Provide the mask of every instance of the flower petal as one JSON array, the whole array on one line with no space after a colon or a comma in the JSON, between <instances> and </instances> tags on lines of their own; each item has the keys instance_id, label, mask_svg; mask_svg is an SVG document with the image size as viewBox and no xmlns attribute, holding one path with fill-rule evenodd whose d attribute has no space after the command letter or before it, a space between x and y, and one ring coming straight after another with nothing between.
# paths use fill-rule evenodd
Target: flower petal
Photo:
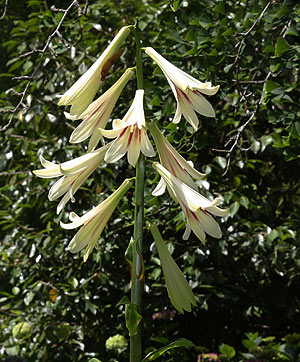
<instances>
[{"instance_id":1,"label":"flower petal","mask_svg":"<svg viewBox=\"0 0 300 362\"><path fill-rule=\"evenodd\" d=\"M143 126L142 128L141 131L141 141L140 145L142 153L147 157L154 157L156 154L150 141L147 135L146 130Z\"/></svg>"},{"instance_id":2,"label":"flower petal","mask_svg":"<svg viewBox=\"0 0 300 362\"><path fill-rule=\"evenodd\" d=\"M167 184L172 190L180 202L192 211L196 211L200 208L204 209L214 205L214 202L207 199L178 179L160 164L154 161L153 166L156 170L165 180Z\"/></svg>"},{"instance_id":3,"label":"flower petal","mask_svg":"<svg viewBox=\"0 0 300 362\"><path fill-rule=\"evenodd\" d=\"M167 184L166 183L162 176L159 182L154 190L153 189L152 195L155 196L160 196L165 192Z\"/></svg>"},{"instance_id":4,"label":"flower petal","mask_svg":"<svg viewBox=\"0 0 300 362\"><path fill-rule=\"evenodd\" d=\"M138 128L136 126L134 132L131 132L129 136L128 143L128 150L127 157L129 164L131 164L134 168L140 154L140 139L139 141L140 132Z\"/></svg>"},{"instance_id":5,"label":"flower petal","mask_svg":"<svg viewBox=\"0 0 300 362\"><path fill-rule=\"evenodd\" d=\"M191 101L196 112L207 117L211 117L214 118L215 116L215 112L212 106L201 94L196 91L189 91L188 94Z\"/></svg>"},{"instance_id":6,"label":"flower petal","mask_svg":"<svg viewBox=\"0 0 300 362\"><path fill-rule=\"evenodd\" d=\"M127 26L122 28L100 57L72 86L61 98L58 105L71 105L70 113L70 117L77 119L85 110L91 102L97 92L99 87L102 82L104 67L106 67L111 58L118 53L119 48L130 32L129 26Z\"/></svg>"},{"instance_id":7,"label":"flower petal","mask_svg":"<svg viewBox=\"0 0 300 362\"><path fill-rule=\"evenodd\" d=\"M128 147L128 142L130 135L130 129L131 128L127 127L122 132L112 143L108 150L107 151L105 157L105 161L109 163L112 163L117 161L124 156L124 155L127 151Z\"/></svg>"}]
</instances>

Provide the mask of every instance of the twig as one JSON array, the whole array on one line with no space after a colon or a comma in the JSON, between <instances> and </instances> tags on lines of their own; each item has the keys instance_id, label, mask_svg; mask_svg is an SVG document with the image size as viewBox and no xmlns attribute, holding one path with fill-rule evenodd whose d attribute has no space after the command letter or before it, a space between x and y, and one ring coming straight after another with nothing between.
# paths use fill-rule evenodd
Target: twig
<instances>
[{"instance_id":1,"label":"twig","mask_svg":"<svg viewBox=\"0 0 300 362\"><path fill-rule=\"evenodd\" d=\"M78 12L78 17L81 17L82 13L82 10L77 0L75 3L76 8L77 6Z\"/></svg>"},{"instance_id":2,"label":"twig","mask_svg":"<svg viewBox=\"0 0 300 362\"><path fill-rule=\"evenodd\" d=\"M252 91L247 95L248 88L250 84L263 84L263 90L268 80L272 73L271 71L268 72L264 80L255 80L257 73L254 74L252 80L248 81L240 81L239 78L239 60L241 56L243 49L247 37L258 23L261 21L270 4L276 0L269 0L265 6L260 14L249 29L245 33L240 33L243 37L241 41L237 43L236 48L238 48L234 63L236 64L236 79L237 89L239 89L239 84L243 83L247 84L246 87L240 95L241 96L240 103L251 95L252 95ZM237 147L242 134L244 130L253 119L258 111L259 108L263 100L264 95L263 91L259 100L255 101L255 106L249 117L245 123L237 129L237 131L235 135L229 138L229 140L225 143L224 147L226 147L232 143L231 147L228 149L213 149L213 151L221 152L226 153L229 155L231 154L235 147ZM226 175L228 171L231 161L230 155L229 157L227 163L226 168L222 176ZM281 32L283 34L286 29L290 26L290 22L284 25L284 27ZM252 148L245 148L239 147L243 151L247 151Z\"/></svg>"},{"instance_id":3,"label":"twig","mask_svg":"<svg viewBox=\"0 0 300 362\"><path fill-rule=\"evenodd\" d=\"M83 10L83 14L86 15L88 6L89 4L88 0L86 0L86 2Z\"/></svg>"},{"instance_id":4,"label":"twig","mask_svg":"<svg viewBox=\"0 0 300 362\"><path fill-rule=\"evenodd\" d=\"M71 49L71 47L67 41L62 37L61 33L57 31L57 35L61 41L67 49Z\"/></svg>"},{"instance_id":5,"label":"twig","mask_svg":"<svg viewBox=\"0 0 300 362\"><path fill-rule=\"evenodd\" d=\"M0 18L1 21L4 17L5 17L7 9L8 4L8 0L5 0L4 9L2 14Z\"/></svg>"},{"instance_id":6,"label":"twig","mask_svg":"<svg viewBox=\"0 0 300 362\"><path fill-rule=\"evenodd\" d=\"M56 57L56 53L55 52L51 46L51 41L53 37L58 35L59 31L60 28L66 16L73 6L76 4L77 0L74 0L69 6L66 10L63 11L63 15L60 20L56 28L53 33L49 36L45 45L43 49L39 49L32 51L32 53L36 52L40 52L41 53L40 58L37 65L30 76L30 78L25 86L23 92L17 94L21 97L17 105L11 110L7 110L6 111L1 113L12 113L8 123L1 128L0 131L5 131L10 125L12 121L13 117L16 112L20 107L21 106L25 106L23 102L24 99L30 85L35 76L40 68L45 53L48 48L54 57ZM26 57L26 54L22 55Z\"/></svg>"},{"instance_id":7,"label":"twig","mask_svg":"<svg viewBox=\"0 0 300 362\"><path fill-rule=\"evenodd\" d=\"M39 280L35 283L37 284L39 283L51 288L57 291L59 291L59 289L49 282L46 282Z\"/></svg>"},{"instance_id":8,"label":"twig","mask_svg":"<svg viewBox=\"0 0 300 362\"><path fill-rule=\"evenodd\" d=\"M12 80L21 80L28 79L32 79L32 77L30 76L20 76L16 77L13 77Z\"/></svg>"},{"instance_id":9,"label":"twig","mask_svg":"<svg viewBox=\"0 0 300 362\"><path fill-rule=\"evenodd\" d=\"M19 55L19 58L21 58L25 57L29 55L31 55L38 52L41 53L42 53L42 50L40 49L33 49L33 50L28 52L24 54Z\"/></svg>"},{"instance_id":10,"label":"twig","mask_svg":"<svg viewBox=\"0 0 300 362\"><path fill-rule=\"evenodd\" d=\"M20 171L18 172L0 172L0 176L10 176L24 174L24 175L29 174L32 172L30 171Z\"/></svg>"},{"instance_id":11,"label":"twig","mask_svg":"<svg viewBox=\"0 0 300 362\"><path fill-rule=\"evenodd\" d=\"M50 8L51 11L56 12L60 12L65 13L66 11L66 9L60 9L55 7L55 5L52 5Z\"/></svg>"},{"instance_id":12,"label":"twig","mask_svg":"<svg viewBox=\"0 0 300 362\"><path fill-rule=\"evenodd\" d=\"M262 93L260 98L256 103L255 107L247 121L241 126L237 129L237 133L232 137L225 143L225 147L231 142L233 141L233 143L229 150L225 150L213 149L212 150L219 152L224 152L230 154L237 145L242 133L247 126L252 120L256 114L263 100L263 93ZM225 176L228 171L230 165L231 159L230 157L229 157L226 168L222 176ZM264 85L263 87L264 89L265 85L269 78L272 73L273 72L269 71L264 81Z\"/></svg>"},{"instance_id":13,"label":"twig","mask_svg":"<svg viewBox=\"0 0 300 362\"><path fill-rule=\"evenodd\" d=\"M270 5L274 0L269 0L269 1L264 8L261 13L257 18L250 28L248 30L246 33L241 33L239 34L243 35L243 39L238 43L237 42L236 47L238 47L238 51L235 59L234 64L236 64L236 74L237 86L239 89L239 71L240 69L239 64L239 60L242 52L242 48L244 44L245 46L245 41L247 37L257 24L260 22L264 15L266 11Z\"/></svg>"}]
</instances>

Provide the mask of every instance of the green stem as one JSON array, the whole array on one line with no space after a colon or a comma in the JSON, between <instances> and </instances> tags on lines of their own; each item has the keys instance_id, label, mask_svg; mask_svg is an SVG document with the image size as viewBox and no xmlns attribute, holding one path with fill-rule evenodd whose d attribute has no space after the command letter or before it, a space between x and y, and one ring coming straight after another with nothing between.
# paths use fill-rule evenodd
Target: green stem
<instances>
[{"instance_id":1,"label":"green stem","mask_svg":"<svg viewBox=\"0 0 300 362\"><path fill-rule=\"evenodd\" d=\"M142 57L140 43L138 28L138 18L137 20L134 29L135 38L136 42L136 63L137 83L137 88L139 89L143 89L143 74L142 61Z\"/></svg>"},{"instance_id":2,"label":"green stem","mask_svg":"<svg viewBox=\"0 0 300 362\"><path fill-rule=\"evenodd\" d=\"M134 250L131 285L131 303L137 305L138 311L141 315L143 283L143 263L142 258L143 238L144 216L144 160L142 153L137 161L136 168L135 199L134 237ZM137 334L130 337L130 362L141 362L142 358L141 322L137 330ZM137 84L138 89L143 89L143 76L140 43L138 31L138 23L137 21L134 30L136 42L136 62Z\"/></svg>"}]
</instances>

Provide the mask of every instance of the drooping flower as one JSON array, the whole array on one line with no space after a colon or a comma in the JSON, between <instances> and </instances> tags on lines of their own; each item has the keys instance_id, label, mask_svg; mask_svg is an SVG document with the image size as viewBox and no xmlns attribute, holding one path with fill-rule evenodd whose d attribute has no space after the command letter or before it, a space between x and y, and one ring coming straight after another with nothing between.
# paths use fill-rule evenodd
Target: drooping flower
<instances>
[{"instance_id":1,"label":"drooping flower","mask_svg":"<svg viewBox=\"0 0 300 362\"><path fill-rule=\"evenodd\" d=\"M72 253L77 253L87 246L84 256L84 262L86 261L94 247L109 219L123 196L132 185L132 182L128 179L126 179L119 188L99 205L80 217L73 212L69 216L71 223L68 224L60 222L61 226L66 229L73 229L82 226L70 242L69 249Z\"/></svg>"},{"instance_id":2,"label":"drooping flower","mask_svg":"<svg viewBox=\"0 0 300 362\"><path fill-rule=\"evenodd\" d=\"M218 90L220 86L212 86L211 82L203 83L179 69L163 57L152 48L148 46L145 51L158 65L166 77L177 101L177 107L173 122L175 123L179 123L182 115L183 114L186 119L193 127L195 131L198 129L199 121L195 111L200 114L209 117L215 117L215 113L212 106L201 94L210 95L214 95Z\"/></svg>"},{"instance_id":3,"label":"drooping flower","mask_svg":"<svg viewBox=\"0 0 300 362\"><path fill-rule=\"evenodd\" d=\"M170 172L180 180L189 186L197 191L197 187L191 177L199 180L206 176L195 169L191 161L186 161L174 148L163 135L159 129L154 122L150 122L147 126L151 133L153 137L158 151L161 164ZM164 188L165 188L165 182L162 177L157 187L158 190Z\"/></svg>"},{"instance_id":4,"label":"drooping flower","mask_svg":"<svg viewBox=\"0 0 300 362\"><path fill-rule=\"evenodd\" d=\"M155 152L149 140L146 132L144 111L143 106L143 100L144 90L137 90L135 96L134 101L122 120L116 118L113 122L113 130L107 130L101 129L101 133L106 137L111 139L116 138L111 144L105 156L105 162L111 163L120 159L127 152L128 161L134 168L141 151L146 157L151 157L155 156Z\"/></svg>"},{"instance_id":5,"label":"drooping flower","mask_svg":"<svg viewBox=\"0 0 300 362\"><path fill-rule=\"evenodd\" d=\"M79 116L83 120L79 126L74 130L70 137L70 143L77 143L81 142L85 140L91 136L89 143L88 150L90 152L94 150L102 136L99 128L105 128L108 120L115 105L124 87L132 76L134 75L133 68L129 68L131 69L127 69L120 79L108 90L96 100L89 105L88 108Z\"/></svg>"},{"instance_id":6,"label":"drooping flower","mask_svg":"<svg viewBox=\"0 0 300 362\"><path fill-rule=\"evenodd\" d=\"M76 119L82 114L91 102L99 88L99 87L111 66L121 54L120 47L130 32L130 26L126 26L120 29L120 30L113 40L95 63L73 84L69 90L64 93L59 102L58 105L71 105L70 114L66 114L67 118Z\"/></svg>"},{"instance_id":7,"label":"drooping flower","mask_svg":"<svg viewBox=\"0 0 300 362\"><path fill-rule=\"evenodd\" d=\"M57 213L59 213L69 200L75 201L74 195L79 188L84 182L104 160L104 156L110 144L108 144L92 152L88 153L73 160L65 162L61 164L56 164L46 160L41 155L40 161L45 168L40 170L33 171L34 174L42 178L50 178L62 176L51 188L48 195L50 202L64 195L57 207Z\"/></svg>"},{"instance_id":8,"label":"drooping flower","mask_svg":"<svg viewBox=\"0 0 300 362\"><path fill-rule=\"evenodd\" d=\"M163 240L157 226L151 223L150 229L156 244L157 249L161 263L168 292L169 297L173 305L180 313L184 313L184 310L190 312L192 305L196 306L197 302L189 285L183 274L172 257Z\"/></svg>"},{"instance_id":9,"label":"drooping flower","mask_svg":"<svg viewBox=\"0 0 300 362\"><path fill-rule=\"evenodd\" d=\"M185 241L190 236L191 229L199 239L205 244L206 233L216 238L220 238L222 235L219 225L209 213L219 216L225 216L228 212L228 210L222 209L216 206L220 201L219 197L211 201L200 194L194 189L189 186L176 177L158 162L154 162L153 166L158 173L161 175L165 182L161 183L161 187L154 190L153 195L156 196L162 195L167 187L170 194L174 201L179 203L186 216L187 221L186 228L183 238Z\"/></svg>"}]
</instances>

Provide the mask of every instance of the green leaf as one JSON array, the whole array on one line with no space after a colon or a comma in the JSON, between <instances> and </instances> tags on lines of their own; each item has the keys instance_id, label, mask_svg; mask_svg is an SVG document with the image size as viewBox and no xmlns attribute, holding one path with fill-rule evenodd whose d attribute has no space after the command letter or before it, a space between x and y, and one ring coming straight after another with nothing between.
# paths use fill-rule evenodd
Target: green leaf
<instances>
[{"instance_id":1,"label":"green leaf","mask_svg":"<svg viewBox=\"0 0 300 362\"><path fill-rule=\"evenodd\" d=\"M35 294L31 291L30 291L28 292L27 292L25 297L24 300L25 305L29 305L33 299Z\"/></svg>"},{"instance_id":2,"label":"green leaf","mask_svg":"<svg viewBox=\"0 0 300 362\"><path fill-rule=\"evenodd\" d=\"M279 88L280 86L279 84L271 80L268 80L266 84L265 88L267 92L270 92L274 90Z\"/></svg>"},{"instance_id":3,"label":"green leaf","mask_svg":"<svg viewBox=\"0 0 300 362\"><path fill-rule=\"evenodd\" d=\"M125 258L130 268L130 271L132 271L133 262L134 256L134 240L135 239L131 238L127 248L125 252Z\"/></svg>"},{"instance_id":4,"label":"green leaf","mask_svg":"<svg viewBox=\"0 0 300 362\"><path fill-rule=\"evenodd\" d=\"M173 342L168 345L161 348L155 351L149 353L142 361L143 362L153 361L154 360L158 358L162 355L167 351L174 348L183 347L194 347L195 345L190 341L184 338L182 338Z\"/></svg>"},{"instance_id":5,"label":"green leaf","mask_svg":"<svg viewBox=\"0 0 300 362\"><path fill-rule=\"evenodd\" d=\"M227 36L231 36L233 33L233 31L231 27L229 27L226 31L222 33L222 36L226 37Z\"/></svg>"},{"instance_id":6,"label":"green leaf","mask_svg":"<svg viewBox=\"0 0 300 362\"><path fill-rule=\"evenodd\" d=\"M123 296L120 301L116 304L116 306L123 305L131 304L130 303L130 301L128 297L127 296Z\"/></svg>"},{"instance_id":7,"label":"green leaf","mask_svg":"<svg viewBox=\"0 0 300 362\"><path fill-rule=\"evenodd\" d=\"M102 362L100 360L96 358L92 358L92 359L88 361L90 362Z\"/></svg>"},{"instance_id":8,"label":"green leaf","mask_svg":"<svg viewBox=\"0 0 300 362\"><path fill-rule=\"evenodd\" d=\"M248 209L249 201L249 200L246 196L242 196L239 201L240 205L242 205L244 208Z\"/></svg>"},{"instance_id":9,"label":"green leaf","mask_svg":"<svg viewBox=\"0 0 300 362\"><path fill-rule=\"evenodd\" d=\"M285 34L287 35L298 36L299 36L299 34L297 28L296 29L295 25L291 25L288 30L287 30Z\"/></svg>"},{"instance_id":10,"label":"green leaf","mask_svg":"<svg viewBox=\"0 0 300 362\"><path fill-rule=\"evenodd\" d=\"M14 356L19 355L20 348L19 345L15 345L17 346L7 347L5 347L5 352L6 352L8 356Z\"/></svg>"},{"instance_id":11,"label":"green leaf","mask_svg":"<svg viewBox=\"0 0 300 362\"><path fill-rule=\"evenodd\" d=\"M136 304L135 304L129 303L131 304L126 304L125 309L125 316L126 326L129 331L129 335L132 336L136 335L137 331L137 328L142 318L142 317L138 312Z\"/></svg>"},{"instance_id":12,"label":"green leaf","mask_svg":"<svg viewBox=\"0 0 300 362\"><path fill-rule=\"evenodd\" d=\"M255 154L258 153L258 152L260 148L260 142L256 140L252 142L251 147L253 151Z\"/></svg>"},{"instance_id":13,"label":"green leaf","mask_svg":"<svg viewBox=\"0 0 300 362\"><path fill-rule=\"evenodd\" d=\"M267 45L263 50L264 53L274 53L274 47L271 45Z\"/></svg>"},{"instance_id":14,"label":"green leaf","mask_svg":"<svg viewBox=\"0 0 300 362\"><path fill-rule=\"evenodd\" d=\"M157 96L155 96L150 103L151 105L156 106L160 106L160 98Z\"/></svg>"},{"instance_id":15,"label":"green leaf","mask_svg":"<svg viewBox=\"0 0 300 362\"><path fill-rule=\"evenodd\" d=\"M240 206L239 202L235 201L234 203L230 205L230 210L229 212L230 216L234 217L233 216L238 212Z\"/></svg>"},{"instance_id":16,"label":"green leaf","mask_svg":"<svg viewBox=\"0 0 300 362\"><path fill-rule=\"evenodd\" d=\"M14 295L18 295L20 291L20 288L18 287L14 287L12 288L12 292Z\"/></svg>"},{"instance_id":17,"label":"green leaf","mask_svg":"<svg viewBox=\"0 0 300 362\"><path fill-rule=\"evenodd\" d=\"M275 47L275 56L279 56L281 55L290 49L290 45L289 44L286 40L285 38L281 37L280 36L277 40Z\"/></svg>"},{"instance_id":18,"label":"green leaf","mask_svg":"<svg viewBox=\"0 0 300 362\"><path fill-rule=\"evenodd\" d=\"M272 136L270 135L265 135L263 136L262 136L260 140L261 142L261 151L263 152L267 146L271 144L274 140Z\"/></svg>"},{"instance_id":19,"label":"green leaf","mask_svg":"<svg viewBox=\"0 0 300 362\"><path fill-rule=\"evenodd\" d=\"M231 68L232 68L234 64L232 63L233 64L228 64L228 65L224 67L224 72L227 73L228 73Z\"/></svg>"},{"instance_id":20,"label":"green leaf","mask_svg":"<svg viewBox=\"0 0 300 362\"><path fill-rule=\"evenodd\" d=\"M173 10L175 13L177 9L181 6L182 0L172 0L170 5L172 10Z\"/></svg>"},{"instance_id":21,"label":"green leaf","mask_svg":"<svg viewBox=\"0 0 300 362\"><path fill-rule=\"evenodd\" d=\"M274 229L268 234L267 235L267 239L271 241L275 240L279 235L278 231L275 229Z\"/></svg>"},{"instance_id":22,"label":"green leaf","mask_svg":"<svg viewBox=\"0 0 300 362\"><path fill-rule=\"evenodd\" d=\"M217 156L216 159L217 163L219 164L221 168L225 169L225 168L227 164L227 162L225 158L220 156Z\"/></svg>"},{"instance_id":23,"label":"green leaf","mask_svg":"<svg viewBox=\"0 0 300 362\"><path fill-rule=\"evenodd\" d=\"M219 346L219 351L224 355L225 355L231 359L232 358L236 355L236 351L235 350L232 346L225 344L221 344L220 348Z\"/></svg>"},{"instance_id":24,"label":"green leaf","mask_svg":"<svg viewBox=\"0 0 300 362\"><path fill-rule=\"evenodd\" d=\"M70 282L70 283L74 289L76 289L78 285L78 281L75 277L71 277Z\"/></svg>"},{"instance_id":25,"label":"green leaf","mask_svg":"<svg viewBox=\"0 0 300 362\"><path fill-rule=\"evenodd\" d=\"M220 14L225 15L225 7L223 2L219 2L214 8L213 10L217 13Z\"/></svg>"}]
</instances>

